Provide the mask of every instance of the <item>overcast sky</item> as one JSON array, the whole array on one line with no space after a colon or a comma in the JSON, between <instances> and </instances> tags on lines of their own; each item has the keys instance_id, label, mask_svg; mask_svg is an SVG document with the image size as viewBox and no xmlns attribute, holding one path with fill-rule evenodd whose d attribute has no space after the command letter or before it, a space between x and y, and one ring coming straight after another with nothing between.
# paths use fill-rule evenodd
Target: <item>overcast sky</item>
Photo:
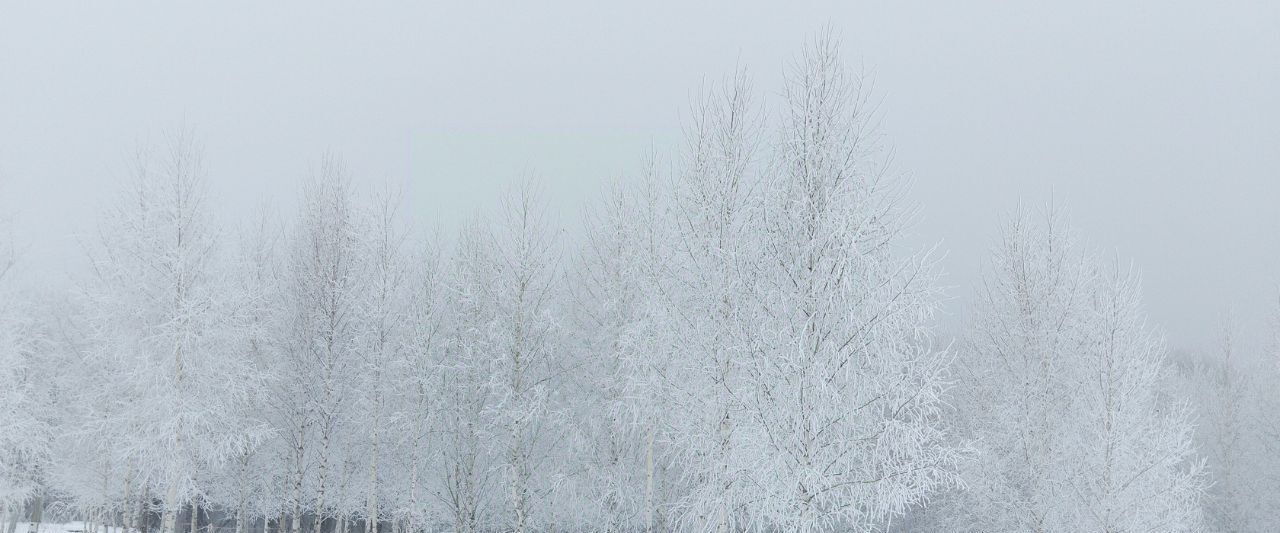
<instances>
[{"instance_id":1,"label":"overcast sky","mask_svg":"<svg viewBox=\"0 0 1280 533\"><path fill-rule=\"evenodd\" d=\"M611 177L634 172L647 149L665 152L679 139L681 119L700 85L744 65L764 94L776 95L783 66L813 34L829 24L842 39L847 60L874 73L886 131L923 214L915 229L920 243L941 241L954 300L947 308L958 324L1003 212L1055 198L1090 243L1141 269L1150 313L1174 346L1200 347L1213 337L1218 314L1231 305L1256 334L1280 273L1280 2L1031 2L888 2L772 3L638 2L627 8L580 2L439 6L416 3L152 2L5 2L0 3L0 205L12 212L28 272L72 271L82 255L78 243L127 172L127 157L139 143L185 123L203 139L220 215L232 222L266 202L290 210L302 179L326 149L342 155L360 183L407 182L409 208L419 222L449 231L477 210L492 207L507 183L531 171L542 179L561 222L573 226L583 205Z\"/></svg>"}]
</instances>

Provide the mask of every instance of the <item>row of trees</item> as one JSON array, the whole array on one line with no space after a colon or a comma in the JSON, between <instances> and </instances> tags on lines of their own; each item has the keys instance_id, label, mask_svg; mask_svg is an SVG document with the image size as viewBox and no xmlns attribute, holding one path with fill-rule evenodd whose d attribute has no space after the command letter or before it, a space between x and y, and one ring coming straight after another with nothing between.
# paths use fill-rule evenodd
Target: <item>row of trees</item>
<instances>
[{"instance_id":1,"label":"row of trees","mask_svg":"<svg viewBox=\"0 0 1280 533\"><path fill-rule=\"evenodd\" d=\"M68 296L26 295L11 287L0 300L0 500L14 523L24 509L54 501L101 524L178 531L184 509L194 530L202 510L215 510L234 531L422 531L821 531L914 528L985 531L1185 531L1226 524L1243 514L1218 508L1271 496L1257 484L1236 489L1237 431L1254 431L1229 393L1217 429L1196 418L1175 383L1184 375L1233 392L1242 386L1232 372L1172 372L1163 345L1144 320L1136 277L1088 255L1056 214L1014 216L1002 234L968 334L955 345L939 344L933 324L942 297L931 252L906 250L901 239L911 215L879 137L861 80L842 66L833 40L818 38L788 69L777 115L765 114L745 73L736 73L695 103L683 148L666 171L656 157L591 208L581 242L564 241L531 183L513 188L496 217L474 219L450 245L411 237L395 193L357 194L340 159L326 156L312 172L295 217L281 223L269 213L230 236L213 222L201 149L188 134L137 155L134 178L104 217L89 251L91 271Z\"/></svg>"}]
</instances>

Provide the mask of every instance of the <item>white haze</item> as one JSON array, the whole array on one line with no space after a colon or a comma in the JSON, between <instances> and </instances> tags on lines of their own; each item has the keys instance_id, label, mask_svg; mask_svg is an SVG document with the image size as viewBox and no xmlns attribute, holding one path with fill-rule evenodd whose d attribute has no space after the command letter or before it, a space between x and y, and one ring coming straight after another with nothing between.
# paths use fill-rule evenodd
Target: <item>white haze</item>
<instances>
[{"instance_id":1,"label":"white haze","mask_svg":"<svg viewBox=\"0 0 1280 533\"><path fill-rule=\"evenodd\" d=\"M1150 313L1176 346L1199 347L1210 340L1218 316L1231 306L1241 316L1258 315L1275 289L1280 258L1280 73L1280 5L1270 2L1065 3L1048 7L1017 2L943 3L836 2L656 3L620 7L591 2L516 5L381 3L373 5L255 2L208 4L14 2L0 7L0 201L14 213L27 268L44 273L81 262L80 246L139 141L185 124L204 138L219 214L231 222L267 201L286 209L306 168L326 149L345 156L358 183L407 182L409 213L448 234L477 209L490 208L505 185L530 172L542 178L565 226L574 227L580 210L609 177L633 173L647 149L668 149L678 138L691 94L741 64L765 90L776 90L783 65L808 35L828 25L843 39L847 55L873 73L889 140L897 148L897 166L916 180L912 196L922 209L916 239L923 245L940 241L956 302L945 310L959 316L993 237L998 212L1049 201L1067 208L1087 239L1141 269Z\"/></svg>"}]
</instances>

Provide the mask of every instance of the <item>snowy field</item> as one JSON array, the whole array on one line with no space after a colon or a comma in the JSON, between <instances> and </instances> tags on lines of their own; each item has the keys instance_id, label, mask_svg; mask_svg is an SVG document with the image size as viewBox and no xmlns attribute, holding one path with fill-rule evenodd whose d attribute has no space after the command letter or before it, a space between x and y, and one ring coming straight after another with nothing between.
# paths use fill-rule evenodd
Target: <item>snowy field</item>
<instances>
[{"instance_id":1,"label":"snowy field","mask_svg":"<svg viewBox=\"0 0 1280 533\"><path fill-rule=\"evenodd\" d=\"M63 523L55 523L43 522L38 524L30 522L18 522L13 533L125 533L125 528L92 524L82 521L72 521Z\"/></svg>"}]
</instances>

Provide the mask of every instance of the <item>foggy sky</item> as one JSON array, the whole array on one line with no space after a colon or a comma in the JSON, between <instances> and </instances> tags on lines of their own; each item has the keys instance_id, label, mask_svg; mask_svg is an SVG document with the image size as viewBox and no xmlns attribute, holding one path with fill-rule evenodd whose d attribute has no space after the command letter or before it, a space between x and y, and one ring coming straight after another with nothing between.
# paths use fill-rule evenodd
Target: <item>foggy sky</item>
<instances>
[{"instance_id":1,"label":"foggy sky","mask_svg":"<svg viewBox=\"0 0 1280 533\"><path fill-rule=\"evenodd\" d=\"M922 212L913 237L921 245L940 241L952 295L947 324L958 324L996 231L999 214L1023 205L1061 204L1088 242L1143 273L1147 307L1174 347L1201 347L1214 336L1218 316L1230 305L1256 337L1280 276L1280 3L1075 2L1053 7L1030 3L809 3L803 4L646 2L620 8L593 2L475 6L284 3L7 3L0 4L0 208L13 213L26 272L54 284L77 268L98 215L127 173L133 148L173 127L192 127L204 142L217 213L231 226L266 202L288 214L307 171L327 149L343 155L359 184L406 182L409 210L418 223L449 232L478 209L493 208L506 185L530 172L542 180L562 225L576 226L581 208L611 177L636 173L647 150L669 153L680 137L681 120L701 85L744 65L765 101L775 103L783 67L816 32L829 25L843 41L845 58L873 73L887 137L896 149L896 167L915 181L911 196Z\"/></svg>"}]
</instances>

